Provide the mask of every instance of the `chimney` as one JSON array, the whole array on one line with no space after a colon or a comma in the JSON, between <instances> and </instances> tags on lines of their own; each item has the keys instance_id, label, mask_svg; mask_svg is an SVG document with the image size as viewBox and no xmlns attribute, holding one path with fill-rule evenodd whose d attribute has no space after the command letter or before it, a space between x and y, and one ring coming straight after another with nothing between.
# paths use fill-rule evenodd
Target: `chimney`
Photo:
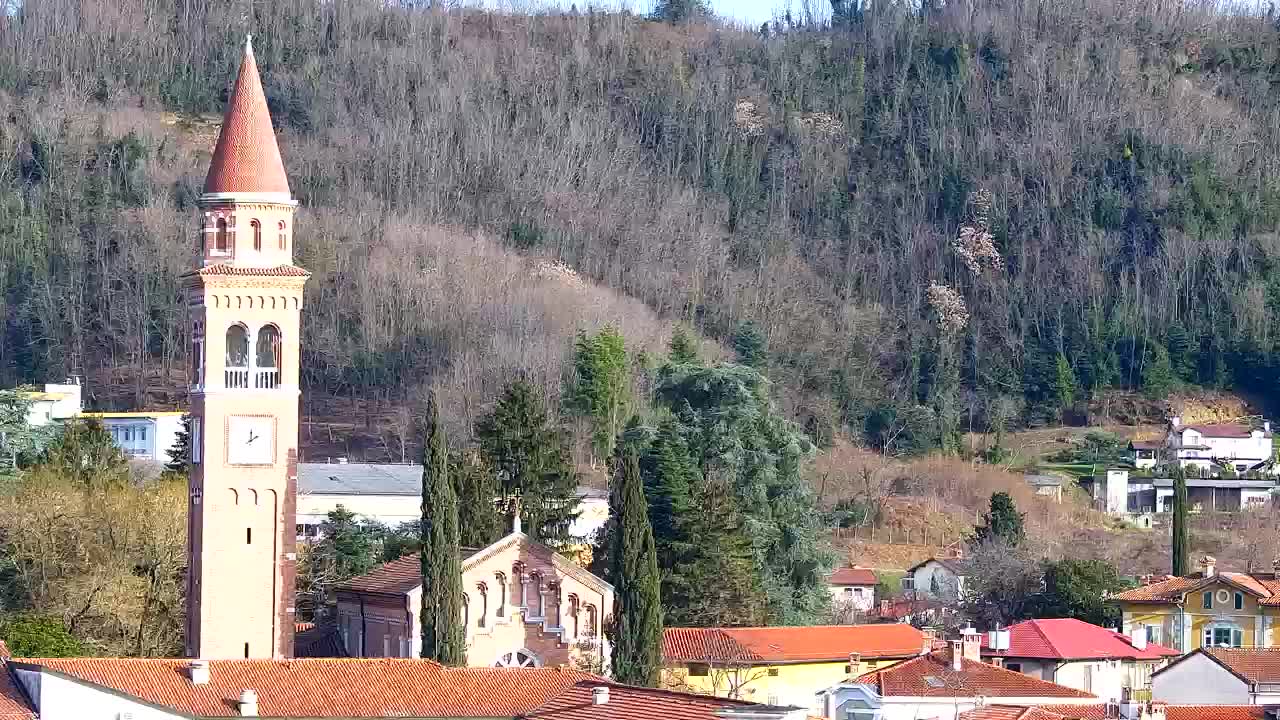
<instances>
[{"instance_id":1,"label":"chimney","mask_svg":"<svg viewBox=\"0 0 1280 720\"><path fill-rule=\"evenodd\" d=\"M592 689L592 704L597 706L608 704L610 697L610 692L608 686L599 686Z\"/></svg>"},{"instance_id":2,"label":"chimney","mask_svg":"<svg viewBox=\"0 0 1280 720\"><path fill-rule=\"evenodd\" d=\"M962 632L962 639L963 655L965 659L976 661L980 661L981 653L981 634L976 631L973 627L966 627Z\"/></svg>"},{"instance_id":3,"label":"chimney","mask_svg":"<svg viewBox=\"0 0 1280 720\"><path fill-rule=\"evenodd\" d=\"M1004 668L1004 657L995 656L990 659L990 664L998 668Z\"/></svg>"},{"instance_id":4,"label":"chimney","mask_svg":"<svg viewBox=\"0 0 1280 720\"><path fill-rule=\"evenodd\" d=\"M1215 576L1216 568L1216 560L1214 557L1206 555L1201 559L1200 563L1203 573L1203 577L1208 578Z\"/></svg>"},{"instance_id":5,"label":"chimney","mask_svg":"<svg viewBox=\"0 0 1280 720\"><path fill-rule=\"evenodd\" d=\"M950 643L950 649L951 669L956 672L961 672L963 667L962 663L963 653L963 640L952 640Z\"/></svg>"},{"instance_id":6,"label":"chimney","mask_svg":"<svg viewBox=\"0 0 1280 720\"><path fill-rule=\"evenodd\" d=\"M238 709L242 717L258 717L258 697L255 691L251 689L244 689L240 695L238 702Z\"/></svg>"},{"instance_id":7,"label":"chimney","mask_svg":"<svg viewBox=\"0 0 1280 720\"><path fill-rule=\"evenodd\" d=\"M1130 642L1133 647L1138 650L1145 650L1147 645L1147 635L1145 627L1134 627L1130 633Z\"/></svg>"},{"instance_id":8,"label":"chimney","mask_svg":"<svg viewBox=\"0 0 1280 720\"><path fill-rule=\"evenodd\" d=\"M208 661L196 659L188 662L187 667L190 680L193 685L207 685L210 680L210 671Z\"/></svg>"},{"instance_id":9,"label":"chimney","mask_svg":"<svg viewBox=\"0 0 1280 720\"><path fill-rule=\"evenodd\" d=\"M849 675L856 678L865 673L865 667L861 659L860 653L850 653L849 658Z\"/></svg>"},{"instance_id":10,"label":"chimney","mask_svg":"<svg viewBox=\"0 0 1280 720\"><path fill-rule=\"evenodd\" d=\"M929 654L933 649L934 642L936 638L936 632L932 629L925 629L921 631L922 637L922 647L921 654Z\"/></svg>"}]
</instances>

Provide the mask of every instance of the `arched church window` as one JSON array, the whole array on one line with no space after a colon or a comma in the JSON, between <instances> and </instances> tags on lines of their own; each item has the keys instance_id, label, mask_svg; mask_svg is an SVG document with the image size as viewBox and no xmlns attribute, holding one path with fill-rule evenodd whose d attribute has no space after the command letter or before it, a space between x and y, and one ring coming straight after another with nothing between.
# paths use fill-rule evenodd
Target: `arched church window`
<instances>
[{"instance_id":1,"label":"arched church window","mask_svg":"<svg viewBox=\"0 0 1280 720\"><path fill-rule=\"evenodd\" d=\"M599 628L598 621L597 610L596 606L592 604L587 604L586 609L587 619L585 631L586 637L596 637Z\"/></svg>"},{"instance_id":2,"label":"arched church window","mask_svg":"<svg viewBox=\"0 0 1280 720\"><path fill-rule=\"evenodd\" d=\"M259 329L256 344L256 363L258 368L269 368L276 369L280 367L281 336L278 328L274 325L268 324Z\"/></svg>"},{"instance_id":3,"label":"arched church window","mask_svg":"<svg viewBox=\"0 0 1280 720\"><path fill-rule=\"evenodd\" d=\"M278 235L279 249L284 251L287 247L287 239L286 226L285 222L281 221L278 224Z\"/></svg>"},{"instance_id":4,"label":"arched church window","mask_svg":"<svg viewBox=\"0 0 1280 720\"><path fill-rule=\"evenodd\" d=\"M486 620L488 612L488 607L487 586L483 583L478 583L477 588L479 593L480 611L477 621L477 627L482 628L486 626Z\"/></svg>"},{"instance_id":5,"label":"arched church window","mask_svg":"<svg viewBox=\"0 0 1280 720\"><path fill-rule=\"evenodd\" d=\"M261 224L257 219L253 219L250 224L253 238L253 249L259 252L262 248L262 241Z\"/></svg>"},{"instance_id":6,"label":"arched church window","mask_svg":"<svg viewBox=\"0 0 1280 720\"><path fill-rule=\"evenodd\" d=\"M227 223L225 219L219 218L216 223L216 228L214 244L214 251L225 254L229 251L229 247Z\"/></svg>"},{"instance_id":7,"label":"arched church window","mask_svg":"<svg viewBox=\"0 0 1280 720\"><path fill-rule=\"evenodd\" d=\"M231 368L248 368L248 333L244 325L234 324L227 329L226 336L226 367Z\"/></svg>"},{"instance_id":8,"label":"arched church window","mask_svg":"<svg viewBox=\"0 0 1280 720\"><path fill-rule=\"evenodd\" d=\"M505 613L507 596L507 582L506 577L501 571L494 574L497 587L497 605L495 609L495 615L499 618L505 617Z\"/></svg>"}]
</instances>

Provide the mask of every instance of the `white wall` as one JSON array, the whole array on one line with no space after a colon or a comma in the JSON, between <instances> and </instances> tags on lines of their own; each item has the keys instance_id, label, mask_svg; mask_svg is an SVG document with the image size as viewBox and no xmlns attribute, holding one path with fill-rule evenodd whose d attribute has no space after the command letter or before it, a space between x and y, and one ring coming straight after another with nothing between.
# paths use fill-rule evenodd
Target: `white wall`
<instances>
[{"instance_id":1,"label":"white wall","mask_svg":"<svg viewBox=\"0 0 1280 720\"><path fill-rule=\"evenodd\" d=\"M934 579L937 576L939 588L943 591L938 599L946 601L956 601L963 590L963 579L957 576L951 571L936 561L931 560L919 567L912 573L914 591L917 597L934 597L933 591Z\"/></svg>"},{"instance_id":2,"label":"white wall","mask_svg":"<svg viewBox=\"0 0 1280 720\"><path fill-rule=\"evenodd\" d=\"M24 687L36 703L40 720L118 720L127 716L135 720L182 720L183 715L158 709L89 684L72 681L48 673L14 668Z\"/></svg>"},{"instance_id":3,"label":"white wall","mask_svg":"<svg viewBox=\"0 0 1280 720\"><path fill-rule=\"evenodd\" d=\"M1167 668L1152 678L1152 700L1174 704L1249 704L1250 698L1247 684L1207 657L1197 653Z\"/></svg>"},{"instance_id":4,"label":"white wall","mask_svg":"<svg viewBox=\"0 0 1280 720\"><path fill-rule=\"evenodd\" d=\"M829 588L833 601L840 604L847 604L850 608L864 612L871 610L875 602L875 586L863 586L831 585Z\"/></svg>"},{"instance_id":5,"label":"white wall","mask_svg":"<svg viewBox=\"0 0 1280 720\"><path fill-rule=\"evenodd\" d=\"M1096 660L1064 663L1059 666L1054 677L1045 679L1073 688L1094 694L1102 700L1120 701L1128 672L1125 666L1120 661Z\"/></svg>"},{"instance_id":6,"label":"white wall","mask_svg":"<svg viewBox=\"0 0 1280 720\"><path fill-rule=\"evenodd\" d=\"M421 501L419 495L388 495L308 494L298 493L297 498L296 515L298 524L318 524L324 521L328 513L341 505L346 509L365 518L376 520L394 527L403 522L418 520L421 516Z\"/></svg>"}]
</instances>

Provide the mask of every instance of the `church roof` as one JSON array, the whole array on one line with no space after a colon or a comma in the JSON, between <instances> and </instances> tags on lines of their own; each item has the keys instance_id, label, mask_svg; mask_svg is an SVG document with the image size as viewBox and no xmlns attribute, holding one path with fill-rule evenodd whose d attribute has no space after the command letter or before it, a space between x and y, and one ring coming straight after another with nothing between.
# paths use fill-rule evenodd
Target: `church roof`
<instances>
[{"instance_id":1,"label":"church roof","mask_svg":"<svg viewBox=\"0 0 1280 720\"><path fill-rule=\"evenodd\" d=\"M241 65L210 165L204 188L205 194L236 193L266 193L290 195L288 181L280 154L252 47L247 38Z\"/></svg>"}]
</instances>

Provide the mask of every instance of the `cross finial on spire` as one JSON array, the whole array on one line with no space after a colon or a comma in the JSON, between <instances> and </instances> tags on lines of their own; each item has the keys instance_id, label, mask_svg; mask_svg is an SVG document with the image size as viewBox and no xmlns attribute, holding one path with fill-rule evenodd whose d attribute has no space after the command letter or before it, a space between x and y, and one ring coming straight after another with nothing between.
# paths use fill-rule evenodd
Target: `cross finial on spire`
<instances>
[{"instance_id":1,"label":"cross finial on spire","mask_svg":"<svg viewBox=\"0 0 1280 720\"><path fill-rule=\"evenodd\" d=\"M245 55L252 54L252 36L251 32L246 34L245 51Z\"/></svg>"}]
</instances>

